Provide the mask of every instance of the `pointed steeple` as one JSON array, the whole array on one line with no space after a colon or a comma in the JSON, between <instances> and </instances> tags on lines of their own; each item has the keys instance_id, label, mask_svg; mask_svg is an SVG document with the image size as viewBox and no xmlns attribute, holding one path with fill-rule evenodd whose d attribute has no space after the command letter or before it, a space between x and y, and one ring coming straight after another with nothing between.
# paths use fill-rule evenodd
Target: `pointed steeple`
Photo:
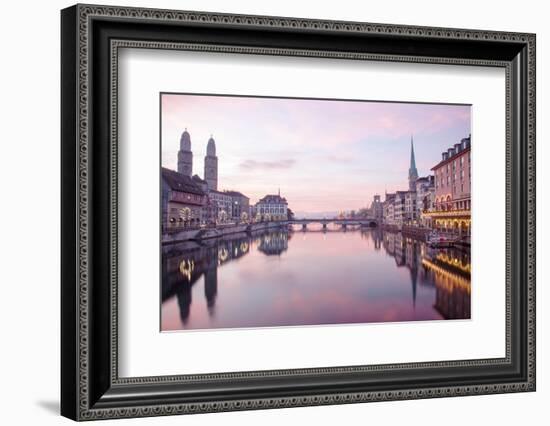
<instances>
[{"instance_id":1,"label":"pointed steeple","mask_svg":"<svg viewBox=\"0 0 550 426\"><path fill-rule=\"evenodd\" d=\"M418 178L418 173L416 167L414 150L413 137L411 134L411 143L410 160L410 164L408 176L409 182L409 190L411 191L415 190L415 183Z\"/></svg>"},{"instance_id":2,"label":"pointed steeple","mask_svg":"<svg viewBox=\"0 0 550 426\"><path fill-rule=\"evenodd\" d=\"M411 134L411 150L410 167L412 169L416 169L415 159L414 148L413 140L413 136Z\"/></svg>"}]
</instances>

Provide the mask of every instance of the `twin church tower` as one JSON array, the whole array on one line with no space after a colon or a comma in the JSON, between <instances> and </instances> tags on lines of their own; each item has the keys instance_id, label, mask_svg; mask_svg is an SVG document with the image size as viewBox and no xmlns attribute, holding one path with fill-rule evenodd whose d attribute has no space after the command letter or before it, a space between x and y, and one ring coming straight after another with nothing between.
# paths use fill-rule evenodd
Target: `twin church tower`
<instances>
[{"instance_id":1,"label":"twin church tower","mask_svg":"<svg viewBox=\"0 0 550 426\"><path fill-rule=\"evenodd\" d=\"M204 178L210 191L217 191L218 183L218 159L216 155L216 149L215 142L212 136L208 139L207 148L207 152L204 161ZM178 172L191 178L193 175L193 154L191 148L191 142L190 135L186 128L180 139L180 148L178 152L178 161L177 168Z\"/></svg>"}]
</instances>

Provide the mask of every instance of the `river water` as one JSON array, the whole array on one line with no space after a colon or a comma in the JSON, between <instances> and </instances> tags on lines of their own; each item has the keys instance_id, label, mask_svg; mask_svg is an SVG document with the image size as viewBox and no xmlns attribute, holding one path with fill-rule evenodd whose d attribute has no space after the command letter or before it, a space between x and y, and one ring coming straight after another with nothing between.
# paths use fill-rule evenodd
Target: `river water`
<instances>
[{"instance_id":1,"label":"river water","mask_svg":"<svg viewBox=\"0 0 550 426\"><path fill-rule=\"evenodd\" d=\"M205 241L200 244L188 242L163 247L161 325L163 331L173 330L266 327L453 319L470 319L470 258L468 250L446 249L432 249L422 242L377 229L330 229L326 232L316 229L288 231L277 230L250 236L242 234L223 239Z\"/></svg>"}]
</instances>

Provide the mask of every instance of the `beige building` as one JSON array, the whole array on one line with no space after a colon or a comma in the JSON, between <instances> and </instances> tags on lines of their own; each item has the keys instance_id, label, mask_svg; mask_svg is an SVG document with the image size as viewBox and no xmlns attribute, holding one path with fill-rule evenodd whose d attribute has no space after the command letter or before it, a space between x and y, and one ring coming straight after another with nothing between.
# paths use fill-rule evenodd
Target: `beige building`
<instances>
[{"instance_id":1,"label":"beige building","mask_svg":"<svg viewBox=\"0 0 550 426\"><path fill-rule=\"evenodd\" d=\"M261 220L287 220L288 216L288 203L286 199L279 194L277 195L267 195L261 199L256 203L256 221Z\"/></svg>"}]
</instances>

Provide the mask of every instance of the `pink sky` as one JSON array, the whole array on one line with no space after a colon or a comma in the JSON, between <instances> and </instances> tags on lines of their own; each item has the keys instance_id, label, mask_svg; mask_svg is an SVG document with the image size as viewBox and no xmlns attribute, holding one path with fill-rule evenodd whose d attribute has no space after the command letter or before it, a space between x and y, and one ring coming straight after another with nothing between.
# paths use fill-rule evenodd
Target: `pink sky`
<instances>
[{"instance_id":1,"label":"pink sky","mask_svg":"<svg viewBox=\"0 0 550 426\"><path fill-rule=\"evenodd\" d=\"M193 173L202 177L207 140L212 134L216 142L218 161L218 185L220 190L228 189L237 190L250 197L252 204L268 193L277 193L279 188L295 212L329 212L367 207L375 194L407 189L411 134L414 138L417 169L420 176L430 174L430 168L440 160L441 152L470 134L470 105L425 104L265 98L168 94L162 94L162 166L176 170L180 136L185 128L190 132L194 156Z\"/></svg>"}]
</instances>

